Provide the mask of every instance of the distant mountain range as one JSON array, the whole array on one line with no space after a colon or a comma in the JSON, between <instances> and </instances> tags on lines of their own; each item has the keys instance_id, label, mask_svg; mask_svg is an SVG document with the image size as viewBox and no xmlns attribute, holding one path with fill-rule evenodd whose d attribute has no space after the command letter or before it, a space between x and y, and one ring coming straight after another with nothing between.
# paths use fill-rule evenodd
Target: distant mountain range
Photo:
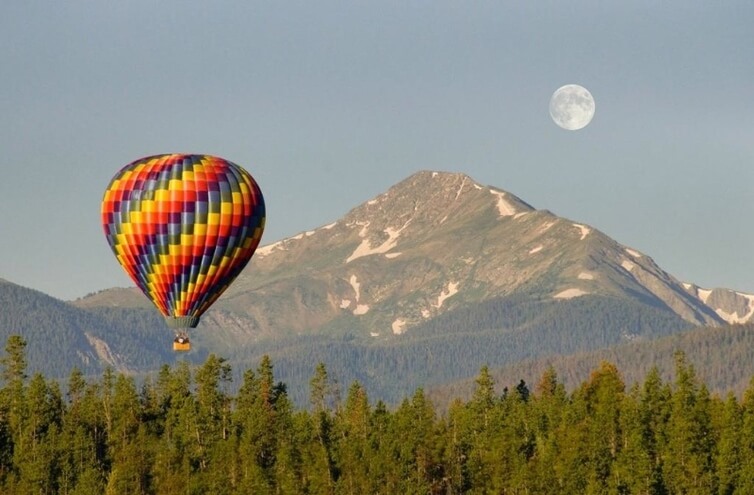
<instances>
[{"instance_id":1,"label":"distant mountain range","mask_svg":"<svg viewBox=\"0 0 754 495\"><path fill-rule=\"evenodd\" d=\"M410 388L472 376L483 363L501 367L526 358L585 351L629 341L648 340L697 327L749 322L754 314L754 296L727 289L705 289L676 280L644 253L620 244L593 227L533 207L507 191L479 184L464 174L423 171L413 175L331 223L258 249L250 265L204 317L195 334L196 350L186 358L199 361L208 352L218 353L245 367L266 352L271 355L281 378L304 389L318 359L324 361L344 381L358 379L389 399ZM152 307L137 289L108 289L67 304L5 282L0 285L0 337L17 329L30 334L41 320L58 321L75 353L60 358L69 366L90 363L94 371L105 364L132 371L145 371L176 359L168 349L170 334ZM42 340L55 349L54 330Z\"/></svg>"}]
</instances>

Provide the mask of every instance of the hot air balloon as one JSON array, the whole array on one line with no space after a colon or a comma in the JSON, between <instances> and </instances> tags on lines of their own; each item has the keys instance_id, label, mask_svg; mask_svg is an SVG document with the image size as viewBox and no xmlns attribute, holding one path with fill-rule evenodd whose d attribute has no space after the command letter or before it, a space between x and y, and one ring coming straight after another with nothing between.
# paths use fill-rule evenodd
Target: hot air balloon
<instances>
[{"instance_id":1,"label":"hot air balloon","mask_svg":"<svg viewBox=\"0 0 754 495\"><path fill-rule=\"evenodd\" d=\"M227 288L249 262L260 241L265 223L265 206L261 191L252 176L240 166L221 158L207 155L179 154L164 154L139 159L125 166L113 177L104 194L101 207L102 222L107 241L124 270L164 316L169 327L175 330L176 335L173 346L175 350L190 350L189 329L196 327L201 316Z\"/></svg>"}]
</instances>

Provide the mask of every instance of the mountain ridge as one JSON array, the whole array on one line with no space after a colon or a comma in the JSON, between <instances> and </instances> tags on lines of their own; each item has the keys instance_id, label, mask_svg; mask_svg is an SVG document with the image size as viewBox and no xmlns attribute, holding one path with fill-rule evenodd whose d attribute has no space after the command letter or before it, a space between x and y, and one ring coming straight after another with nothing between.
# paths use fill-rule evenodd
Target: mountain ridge
<instances>
[{"instance_id":1,"label":"mountain ridge","mask_svg":"<svg viewBox=\"0 0 754 495\"><path fill-rule=\"evenodd\" d=\"M464 291L471 291L471 299L486 291L488 297L506 295L528 285L560 262L563 276L551 289L555 298L577 297L589 293L617 293L629 291L636 297L668 308L692 324L721 324L726 318L685 288L683 284L663 270L648 256L614 241L593 227L556 216L547 210L538 210L514 195L499 188L481 185L465 174L430 171L421 171L400 182L383 193L355 207L339 220L260 248L251 265L250 274L273 270L284 264L304 260L316 247L314 240L323 235L330 237L323 254L328 262L310 260L309 273L315 272L323 265L341 265L330 271L330 282L320 285L321 290L327 289L330 308L349 311L356 316L365 316L377 307L391 287L386 283L367 289L365 277L374 277L374 266L381 264L384 271L388 260L401 265L400 273L410 276L421 270L423 301L416 301L416 285L397 294L413 298L414 304L406 302L392 308L392 320L380 322L382 330L400 334L427 318L440 313L446 304L452 307L455 300L463 300ZM576 237L583 242L580 259L561 260L557 252L538 265L525 258L560 249L562 240ZM483 244L500 240L487 235L492 230L502 231L503 237L511 231L520 242L504 245L499 242L491 249ZM254 286L245 274L229 291L231 298ZM503 278L500 266L513 264L518 270L508 270ZM416 245L423 246L422 260L417 260ZM596 268L601 268L603 281L596 282ZM503 228L513 222L522 224L524 228ZM432 249L446 251L447 256L432 255ZM498 256L483 259L494 250Z\"/></svg>"},{"instance_id":2,"label":"mountain ridge","mask_svg":"<svg viewBox=\"0 0 754 495\"><path fill-rule=\"evenodd\" d=\"M297 313L298 324L290 317L282 326L293 332L305 332L312 326L324 326L349 314L366 320L370 334L401 333L461 301L470 300L503 296L539 283L539 292L545 291L548 276L553 298L569 298L591 294L628 294L651 305L664 306L695 326L746 322L754 316L754 297L726 289L713 289L714 296L705 299L703 289L679 281L659 267L651 257L615 241L594 227L555 215L547 210L538 210L520 198L500 188L481 185L466 174L423 170L406 178L379 195L351 209L343 217L312 230L260 247L246 270L208 314L208 318L218 323L227 321L222 312L238 314L247 325L259 328L263 336L273 324L264 312L273 309L267 303L257 310L247 308L254 303L247 294L286 298ZM408 278L401 283L380 279L380 273L392 271ZM88 298L74 304L85 306L97 303ZM378 310L391 317L373 317Z\"/></svg>"},{"instance_id":3,"label":"mountain ridge","mask_svg":"<svg viewBox=\"0 0 754 495\"><path fill-rule=\"evenodd\" d=\"M380 398L391 401L414 388L472 376L483 363L500 368L521 360L587 351L633 341L645 341L688 331L691 326L721 326L726 319L749 320L754 312L754 296L726 289L705 289L677 280L642 252L617 242L594 227L538 209L504 189L480 184L465 174L424 170L409 177L329 223L259 248L251 263L205 315L193 335L194 350L180 358L195 362L210 352L227 357L232 365L243 367L269 353L296 399L305 403L308 382L317 361L325 362L344 383L359 379ZM134 287L107 289L68 303L65 312L41 294L28 293L24 296L56 317L25 315L20 300L5 307L42 353L58 353L51 323L37 332L38 322L64 319L70 347L55 366L56 373L79 362L72 357L78 352L90 357L94 372L109 365L134 373L149 372L178 359L169 349L173 335L149 301Z\"/></svg>"}]
</instances>

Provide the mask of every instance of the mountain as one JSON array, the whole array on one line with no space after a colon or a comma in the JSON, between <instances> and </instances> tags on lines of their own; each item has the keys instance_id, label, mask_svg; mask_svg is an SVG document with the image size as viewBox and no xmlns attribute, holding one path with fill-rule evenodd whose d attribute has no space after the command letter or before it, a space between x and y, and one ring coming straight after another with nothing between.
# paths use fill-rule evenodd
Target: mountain
<instances>
[{"instance_id":1,"label":"mountain","mask_svg":"<svg viewBox=\"0 0 754 495\"><path fill-rule=\"evenodd\" d=\"M590 295L628 299L671 312L693 325L714 325L729 321L734 314L737 322L749 319L754 308L753 298L735 293L705 297L705 291L680 282L656 265L650 257L618 243L595 228L557 216L546 210L537 210L509 192L479 184L464 174L423 171L415 174L332 223L258 249L251 264L203 320L203 326L222 333L235 344L281 335L349 333L375 337L408 333L412 328L455 308L520 293L565 300ZM78 306L109 305L112 290L77 302ZM119 305L145 305L144 301L133 303L134 293L116 292Z\"/></svg>"},{"instance_id":2,"label":"mountain","mask_svg":"<svg viewBox=\"0 0 754 495\"><path fill-rule=\"evenodd\" d=\"M718 297L703 298L657 266L650 257L618 243L593 227L561 218L546 210L537 210L512 194L496 188L480 185L466 175L425 171L407 178L381 195L353 209L340 220L259 249L249 269L235 283L209 319L216 324L252 328L253 336L348 331L375 337L408 332L411 328L450 310L473 303L523 293L563 300L590 294L636 300L653 307L669 310L693 325L724 323L733 308ZM750 308L742 314L751 317L752 300L739 295L735 306Z\"/></svg>"},{"instance_id":3,"label":"mountain","mask_svg":"<svg viewBox=\"0 0 754 495\"><path fill-rule=\"evenodd\" d=\"M732 321L745 321L753 317L754 297L724 289L706 290L677 280L658 266L649 256L619 243L593 227L537 209L507 191L479 184L465 174L423 171L413 175L327 225L259 248L250 265L204 317L194 335L196 352L214 352L229 358L236 367L248 367L266 353L272 357L277 375L288 383L295 398L304 402L308 381L318 361L324 361L342 384L357 378L379 398L397 399L419 387L475 375L482 363L503 367L524 359L581 352L633 341L645 341L685 331L699 325L716 326ZM72 302L74 306L90 315L116 323L131 315L136 329L148 326L144 315L156 313L144 297L132 289L109 289Z\"/></svg>"},{"instance_id":4,"label":"mountain","mask_svg":"<svg viewBox=\"0 0 754 495\"><path fill-rule=\"evenodd\" d=\"M155 347L154 342L164 341L169 344L172 338L162 319L151 309L94 308L90 310L82 309L39 292L0 279L0 345L4 345L10 335L15 334L23 336L27 343L26 353L30 374L38 372L52 378L65 378L75 366L87 375L98 375L108 366L120 371L132 373L148 369L156 369L163 363L173 363L176 358L167 345ZM207 355L203 352L195 357L200 358Z\"/></svg>"}]
</instances>

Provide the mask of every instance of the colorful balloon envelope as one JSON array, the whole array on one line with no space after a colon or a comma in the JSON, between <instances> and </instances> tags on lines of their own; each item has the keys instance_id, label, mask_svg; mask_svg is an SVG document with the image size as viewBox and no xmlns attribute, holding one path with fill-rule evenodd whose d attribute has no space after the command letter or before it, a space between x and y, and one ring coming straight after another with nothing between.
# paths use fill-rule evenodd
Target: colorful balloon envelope
<instances>
[{"instance_id":1,"label":"colorful balloon envelope","mask_svg":"<svg viewBox=\"0 0 754 495\"><path fill-rule=\"evenodd\" d=\"M165 317L169 327L174 328L179 335L186 336L187 329L196 327L200 317L227 288L249 262L260 241L265 223L265 206L261 191L252 176L240 166L221 158L205 155L167 154L142 158L123 167L114 177L105 191L101 210L103 227L108 242L124 270Z\"/></svg>"}]
</instances>

